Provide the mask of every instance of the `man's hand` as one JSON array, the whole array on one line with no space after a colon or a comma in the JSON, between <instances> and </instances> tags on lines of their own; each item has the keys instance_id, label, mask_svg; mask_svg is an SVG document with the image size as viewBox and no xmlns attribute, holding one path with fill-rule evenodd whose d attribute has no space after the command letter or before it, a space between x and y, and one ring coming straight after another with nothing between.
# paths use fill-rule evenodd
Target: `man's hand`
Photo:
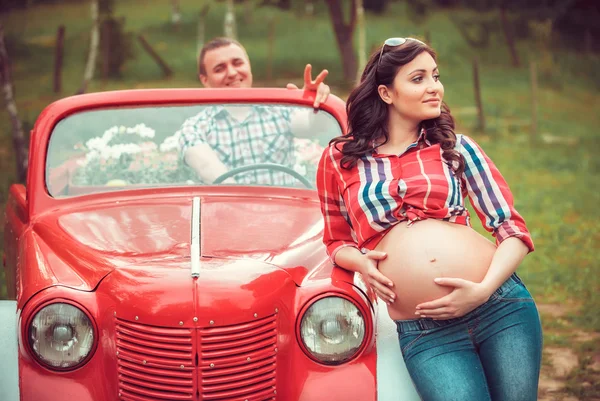
<instances>
[{"instance_id":1,"label":"man's hand","mask_svg":"<svg viewBox=\"0 0 600 401\"><path fill-rule=\"evenodd\" d=\"M453 287L452 293L432 301L423 303L416 306L416 316L431 318L435 320L444 320L463 316L487 301L490 295L481 284L458 278L438 278L434 280L439 286Z\"/></svg>"},{"instance_id":2,"label":"man's hand","mask_svg":"<svg viewBox=\"0 0 600 401\"><path fill-rule=\"evenodd\" d=\"M324 79L328 74L328 70L322 70L313 82L312 77L312 66L308 63L305 68L304 75L304 84L303 91L316 91L315 102L314 100L313 107L318 108L320 104L326 101L328 97L331 92L329 86L324 83ZM296 85L292 83L287 83L287 89L299 89Z\"/></svg>"}]
</instances>

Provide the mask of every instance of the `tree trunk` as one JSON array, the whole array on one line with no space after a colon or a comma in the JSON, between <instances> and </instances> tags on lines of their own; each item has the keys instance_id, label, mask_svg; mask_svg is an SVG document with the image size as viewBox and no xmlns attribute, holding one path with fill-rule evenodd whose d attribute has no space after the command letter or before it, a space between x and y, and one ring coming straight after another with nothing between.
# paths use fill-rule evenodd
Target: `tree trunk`
<instances>
[{"instance_id":1,"label":"tree trunk","mask_svg":"<svg viewBox=\"0 0 600 401\"><path fill-rule=\"evenodd\" d=\"M26 141L21 121L18 116L17 107L14 98L13 87L9 60L5 45L4 36L4 31L2 23L0 21L0 82L6 107L11 120L13 131L12 137L16 160L17 180L22 183L25 182L26 178L28 163Z\"/></svg>"},{"instance_id":2,"label":"tree trunk","mask_svg":"<svg viewBox=\"0 0 600 401\"><path fill-rule=\"evenodd\" d=\"M304 11L305 15L311 17L314 15L314 0L305 0L305 4Z\"/></svg>"},{"instance_id":3,"label":"tree trunk","mask_svg":"<svg viewBox=\"0 0 600 401\"><path fill-rule=\"evenodd\" d=\"M356 15L357 9L356 4L356 0L352 0L351 5L351 10L350 21L346 24L344 20L343 6L341 0L326 0L335 34L338 46L342 59L342 63L344 78L347 82L353 82L356 77L357 71L357 60L353 45L353 34L356 22Z\"/></svg>"},{"instance_id":4,"label":"tree trunk","mask_svg":"<svg viewBox=\"0 0 600 401\"><path fill-rule=\"evenodd\" d=\"M357 17L358 37L358 65L356 78L356 82L359 82L362 73L362 69L366 66L367 60L366 38L365 17L363 2L363 0L356 0L356 6L357 10L356 13Z\"/></svg>"},{"instance_id":5,"label":"tree trunk","mask_svg":"<svg viewBox=\"0 0 600 401\"><path fill-rule=\"evenodd\" d=\"M473 72L474 88L475 102L477 107L478 113L478 123L476 129L481 132L485 131L485 120L483 106L482 101L480 81L479 77L479 73L478 60L475 58L473 61Z\"/></svg>"},{"instance_id":6,"label":"tree trunk","mask_svg":"<svg viewBox=\"0 0 600 401\"><path fill-rule=\"evenodd\" d=\"M91 4L92 26L89 52L83 81L78 93L81 94L86 92L88 84L93 79L99 47L100 28L99 19L99 5L98 0L92 0Z\"/></svg>"},{"instance_id":7,"label":"tree trunk","mask_svg":"<svg viewBox=\"0 0 600 401\"><path fill-rule=\"evenodd\" d=\"M268 44L267 67L267 81L271 82L273 78L273 63L275 48L276 34L276 30L277 18L272 14L268 19L269 30L268 31Z\"/></svg>"},{"instance_id":8,"label":"tree trunk","mask_svg":"<svg viewBox=\"0 0 600 401\"><path fill-rule=\"evenodd\" d=\"M531 93L531 117L531 124L530 141L535 144L537 140L538 126L537 107L538 109L538 84L536 64L535 61L531 61L530 64Z\"/></svg>"},{"instance_id":9,"label":"tree trunk","mask_svg":"<svg viewBox=\"0 0 600 401\"><path fill-rule=\"evenodd\" d=\"M63 57L65 30L65 25L60 25L57 32L57 36L55 48L55 54L54 77L54 81L53 88L55 93L60 93L62 88L62 77Z\"/></svg>"},{"instance_id":10,"label":"tree trunk","mask_svg":"<svg viewBox=\"0 0 600 401\"><path fill-rule=\"evenodd\" d=\"M110 20L105 20L102 26L101 32L102 38L101 42L102 46L102 80L105 81L109 78L110 73L111 59L111 48L112 28L112 24Z\"/></svg>"},{"instance_id":11,"label":"tree trunk","mask_svg":"<svg viewBox=\"0 0 600 401\"><path fill-rule=\"evenodd\" d=\"M517 51L516 46L508 20L506 13L506 8L503 6L501 6L500 11L501 23L507 45L509 49L512 63L513 67L520 67L520 62Z\"/></svg>"},{"instance_id":12,"label":"tree trunk","mask_svg":"<svg viewBox=\"0 0 600 401\"><path fill-rule=\"evenodd\" d=\"M138 40L146 52L154 59L157 64L162 70L165 77L170 77L173 72L171 68L168 65L152 47L141 33L138 36Z\"/></svg>"},{"instance_id":13,"label":"tree trunk","mask_svg":"<svg viewBox=\"0 0 600 401\"><path fill-rule=\"evenodd\" d=\"M177 32L180 28L180 24L182 16L181 14L179 0L171 0L172 9L171 20L172 23L174 27Z\"/></svg>"},{"instance_id":14,"label":"tree trunk","mask_svg":"<svg viewBox=\"0 0 600 401\"><path fill-rule=\"evenodd\" d=\"M243 13L244 17L244 24L249 25L253 23L254 21L254 10L256 6L255 5L253 1L247 0L244 3L244 9Z\"/></svg>"},{"instance_id":15,"label":"tree trunk","mask_svg":"<svg viewBox=\"0 0 600 401\"><path fill-rule=\"evenodd\" d=\"M232 0L227 0L227 10L225 15L224 26L224 36L235 39L237 37L236 32L236 23L235 18L234 1Z\"/></svg>"}]
</instances>

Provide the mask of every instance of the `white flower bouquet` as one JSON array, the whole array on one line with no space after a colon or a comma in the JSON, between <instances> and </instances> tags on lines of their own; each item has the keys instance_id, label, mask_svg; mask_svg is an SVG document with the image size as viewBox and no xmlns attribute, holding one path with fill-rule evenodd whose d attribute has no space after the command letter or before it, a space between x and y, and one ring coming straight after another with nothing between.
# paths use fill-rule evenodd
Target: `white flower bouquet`
<instances>
[{"instance_id":1,"label":"white flower bouquet","mask_svg":"<svg viewBox=\"0 0 600 401\"><path fill-rule=\"evenodd\" d=\"M79 167L72 178L72 184L81 186L92 185L122 185L141 184L178 183L196 180L196 175L180 158L177 151L178 138L174 135L167 137L159 146L154 140L156 131L142 123L133 127L115 126L105 131L102 136L92 138L83 144L76 145L76 149L85 151L85 157L78 161Z\"/></svg>"},{"instance_id":2,"label":"white flower bouquet","mask_svg":"<svg viewBox=\"0 0 600 401\"><path fill-rule=\"evenodd\" d=\"M71 185L80 186L122 186L140 184L144 185L165 183L170 184L199 182L195 172L184 163L178 152L178 143L179 139L176 134L165 138L159 145L155 141L155 130L143 124L139 124L133 127L115 126L105 131L102 136L92 138L75 146L76 150L85 152L85 156L78 161L79 168L76 169L71 179ZM314 182L318 163L323 149L315 140L295 138L294 145L296 156L296 163L293 169Z\"/></svg>"}]
</instances>

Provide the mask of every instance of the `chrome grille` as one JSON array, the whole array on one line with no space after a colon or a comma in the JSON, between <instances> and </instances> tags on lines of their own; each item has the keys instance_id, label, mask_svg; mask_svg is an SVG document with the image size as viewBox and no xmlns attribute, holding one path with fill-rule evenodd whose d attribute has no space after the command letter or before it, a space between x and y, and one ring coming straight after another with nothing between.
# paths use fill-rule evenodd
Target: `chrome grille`
<instances>
[{"instance_id":1,"label":"chrome grille","mask_svg":"<svg viewBox=\"0 0 600 401\"><path fill-rule=\"evenodd\" d=\"M180 328L163 328L139 324L117 319L116 330L116 340L118 356L119 390L120 399L128 401L187 400L195 400L195 395L194 375L195 367L194 361L195 349L193 342L193 330Z\"/></svg>"},{"instance_id":2,"label":"chrome grille","mask_svg":"<svg viewBox=\"0 0 600 401\"><path fill-rule=\"evenodd\" d=\"M272 315L265 318L231 326L204 328L199 330L199 345L200 361L199 382L201 399L215 401L254 401L275 400L277 335L276 316Z\"/></svg>"}]
</instances>

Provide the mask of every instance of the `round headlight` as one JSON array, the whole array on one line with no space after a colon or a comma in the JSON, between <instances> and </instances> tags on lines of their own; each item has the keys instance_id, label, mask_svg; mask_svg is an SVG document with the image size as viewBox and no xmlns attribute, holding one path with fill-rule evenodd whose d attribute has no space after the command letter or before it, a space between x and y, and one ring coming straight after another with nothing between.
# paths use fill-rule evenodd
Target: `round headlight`
<instances>
[{"instance_id":1,"label":"round headlight","mask_svg":"<svg viewBox=\"0 0 600 401\"><path fill-rule=\"evenodd\" d=\"M35 356L44 364L52 368L72 368L84 361L92 349L94 341L94 331L92 323L86 314L80 309L70 304L62 303L55 303L47 306L38 311L32 320L29 329L29 342Z\"/></svg>"},{"instance_id":2,"label":"round headlight","mask_svg":"<svg viewBox=\"0 0 600 401\"><path fill-rule=\"evenodd\" d=\"M300 326L301 339L308 351L319 361L329 364L337 364L345 362L354 357L359 350L365 337L365 322L359 308L347 299L331 296L319 300L310 306L302 318Z\"/></svg>"}]
</instances>

